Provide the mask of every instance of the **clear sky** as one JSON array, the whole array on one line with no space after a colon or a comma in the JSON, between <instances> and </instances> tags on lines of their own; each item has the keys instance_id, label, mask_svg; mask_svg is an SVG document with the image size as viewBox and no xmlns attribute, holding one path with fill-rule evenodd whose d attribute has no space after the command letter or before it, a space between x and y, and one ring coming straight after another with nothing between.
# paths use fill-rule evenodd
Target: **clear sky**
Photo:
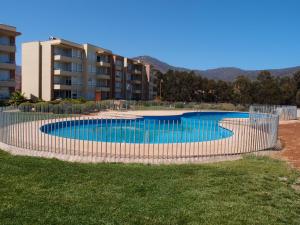
<instances>
[{"instance_id":1,"label":"clear sky","mask_svg":"<svg viewBox=\"0 0 300 225\"><path fill-rule=\"evenodd\" d=\"M15 25L22 35L18 40L18 54L17 63L20 63L20 43L35 40L46 40L50 35L59 37L79 43L91 43L109 49L118 54L130 57L141 55L150 55L173 65L197 69L205 69L219 67L239 67L245 69L264 69L300 66L300 0L104 0L23 0L8 0L1 2L0 23Z\"/></svg>"}]
</instances>

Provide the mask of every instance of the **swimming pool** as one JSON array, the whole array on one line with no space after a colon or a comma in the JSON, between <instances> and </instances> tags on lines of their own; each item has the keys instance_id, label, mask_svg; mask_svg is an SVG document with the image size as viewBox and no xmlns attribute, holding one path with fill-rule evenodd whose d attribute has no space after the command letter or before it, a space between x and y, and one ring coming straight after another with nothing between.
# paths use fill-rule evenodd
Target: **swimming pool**
<instances>
[{"instance_id":1,"label":"swimming pool","mask_svg":"<svg viewBox=\"0 0 300 225\"><path fill-rule=\"evenodd\" d=\"M175 143L198 142L217 140L229 137L233 135L233 131L220 126L219 121L225 118L249 118L249 113L231 112L189 112L181 115L171 116L144 116L140 118L132 119L88 119L61 121L44 125L39 129L44 133L55 136L66 138L90 141L105 142L128 143L148 143L152 144L167 143Z\"/></svg>"}]
</instances>

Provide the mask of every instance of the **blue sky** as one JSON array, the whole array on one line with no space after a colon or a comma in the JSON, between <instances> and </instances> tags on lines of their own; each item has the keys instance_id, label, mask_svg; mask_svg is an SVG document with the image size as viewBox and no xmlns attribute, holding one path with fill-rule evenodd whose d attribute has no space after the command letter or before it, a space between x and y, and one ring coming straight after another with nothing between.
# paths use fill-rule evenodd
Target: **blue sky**
<instances>
[{"instance_id":1,"label":"blue sky","mask_svg":"<svg viewBox=\"0 0 300 225\"><path fill-rule=\"evenodd\" d=\"M150 55L173 65L197 69L205 69L219 67L239 67L245 69L262 69L300 66L300 1L296 0L150 0L72 0L28 0L24 1L10 0L1 2L1 8L0 23L15 25L22 34L18 41L18 53L17 62L20 63L20 43L35 40L45 40L51 35L81 43L91 43L109 49L118 54L130 57L141 55ZM1 10L8 6L9 10Z\"/></svg>"}]
</instances>

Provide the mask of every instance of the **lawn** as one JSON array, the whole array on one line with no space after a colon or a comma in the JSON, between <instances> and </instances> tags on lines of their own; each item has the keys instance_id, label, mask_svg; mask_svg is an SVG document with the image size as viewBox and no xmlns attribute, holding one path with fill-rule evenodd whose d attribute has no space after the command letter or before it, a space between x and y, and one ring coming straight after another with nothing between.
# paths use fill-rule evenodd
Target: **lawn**
<instances>
[{"instance_id":1,"label":"lawn","mask_svg":"<svg viewBox=\"0 0 300 225\"><path fill-rule=\"evenodd\" d=\"M300 225L300 194L290 187L300 174L288 167L285 163L264 157L248 157L238 161L199 165L175 165L153 166L134 164L88 164L68 163L57 160L15 156L0 151L0 224L31 224L156 224L210 224L214 225L239 224L269 224L295 224Z\"/></svg>"}]
</instances>

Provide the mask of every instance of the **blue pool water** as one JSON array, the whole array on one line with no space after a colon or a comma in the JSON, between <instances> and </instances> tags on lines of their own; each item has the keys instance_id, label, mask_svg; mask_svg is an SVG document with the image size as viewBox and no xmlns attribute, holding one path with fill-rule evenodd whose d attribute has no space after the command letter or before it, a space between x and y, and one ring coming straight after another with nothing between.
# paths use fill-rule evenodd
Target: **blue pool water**
<instances>
[{"instance_id":1,"label":"blue pool water","mask_svg":"<svg viewBox=\"0 0 300 225\"><path fill-rule=\"evenodd\" d=\"M174 143L197 142L216 140L229 137L233 135L232 131L224 128L219 125L219 121L225 118L249 118L249 113L225 112L191 112L176 116L146 116L136 119L100 119L78 120L73 120L50 123L41 127L41 131L48 134L61 137L74 139L96 141L102 142L133 143Z\"/></svg>"}]
</instances>

